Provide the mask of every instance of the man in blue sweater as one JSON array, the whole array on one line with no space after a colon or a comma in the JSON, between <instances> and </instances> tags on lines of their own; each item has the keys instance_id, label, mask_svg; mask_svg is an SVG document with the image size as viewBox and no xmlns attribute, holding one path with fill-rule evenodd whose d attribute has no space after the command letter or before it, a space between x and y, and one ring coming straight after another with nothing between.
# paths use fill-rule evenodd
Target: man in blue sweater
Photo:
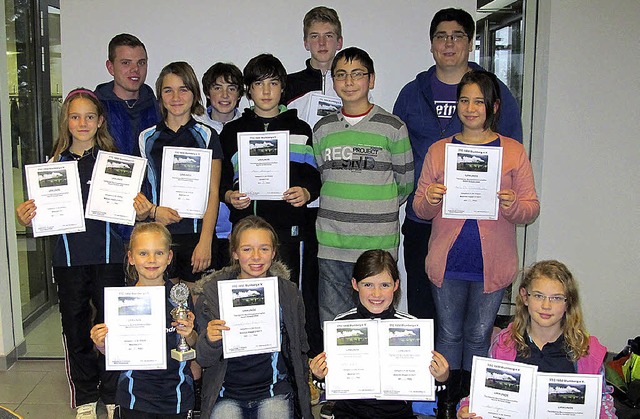
<instances>
[{"instance_id":1,"label":"man in blue sweater","mask_svg":"<svg viewBox=\"0 0 640 419\"><path fill-rule=\"evenodd\" d=\"M431 52L436 64L427 70L420 73L400 91L392 112L404 121L408 130L414 158L415 185L417 185L428 148L437 141L460 132L462 128L456 110L456 89L463 75L471 70L482 68L478 65L468 61L469 53L473 51L474 43L475 22L469 13L460 9L449 8L440 10L434 15L430 27ZM437 319L429 281L425 272L425 262L431 230L431 222L417 217L412 208L415 191L409 196L406 206L406 216L402 229L404 237L404 259L407 276L407 290L408 312L418 318ZM522 129L519 106L507 86L500 82L502 100L497 128L500 134L522 141ZM461 378L458 371L452 371L447 387L453 393L459 393ZM448 410L455 416L455 409L447 409L442 403L447 401L448 394L438 394L439 418ZM451 394L453 400L458 395Z\"/></svg>"}]
</instances>

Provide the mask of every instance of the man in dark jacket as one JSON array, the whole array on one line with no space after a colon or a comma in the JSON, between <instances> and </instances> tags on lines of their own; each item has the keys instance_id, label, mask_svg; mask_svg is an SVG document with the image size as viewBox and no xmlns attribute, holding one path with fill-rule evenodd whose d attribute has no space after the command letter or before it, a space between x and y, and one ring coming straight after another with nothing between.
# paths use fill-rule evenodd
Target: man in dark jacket
<instances>
[{"instance_id":1,"label":"man in dark jacket","mask_svg":"<svg viewBox=\"0 0 640 419\"><path fill-rule=\"evenodd\" d=\"M141 131L154 125L161 120L157 101L152 89L144 83L147 75L147 53L144 44L135 36L128 34L118 34L109 42L108 52L107 69L113 77L113 81L97 85L95 92L105 108L109 132L114 139L118 150L122 153L131 155L135 144Z\"/></svg>"}]
</instances>

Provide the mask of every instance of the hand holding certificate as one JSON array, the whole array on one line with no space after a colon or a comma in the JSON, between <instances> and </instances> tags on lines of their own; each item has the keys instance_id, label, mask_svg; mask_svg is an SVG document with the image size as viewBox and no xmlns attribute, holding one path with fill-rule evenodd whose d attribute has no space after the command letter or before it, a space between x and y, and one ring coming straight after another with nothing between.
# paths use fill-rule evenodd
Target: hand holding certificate
<instances>
[{"instance_id":1,"label":"hand holding certificate","mask_svg":"<svg viewBox=\"0 0 640 419\"><path fill-rule=\"evenodd\" d=\"M500 185L502 166L502 147L476 146L448 143L445 149L445 166L444 180L446 187L446 193L443 197L443 218L469 219L481 219L498 220L499 202L497 195Z\"/></svg>"},{"instance_id":2,"label":"hand holding certificate","mask_svg":"<svg viewBox=\"0 0 640 419\"><path fill-rule=\"evenodd\" d=\"M86 218L134 226L136 213L133 204L134 198L140 190L146 167L146 159L117 153L106 152L101 150L97 155L91 179L91 186L85 213Z\"/></svg>"},{"instance_id":3,"label":"hand holding certificate","mask_svg":"<svg viewBox=\"0 0 640 419\"><path fill-rule=\"evenodd\" d=\"M168 147L163 147L162 170L159 205L176 210L181 217L199 219L203 218L208 202L211 173L212 150L182 147Z\"/></svg>"},{"instance_id":4,"label":"hand holding certificate","mask_svg":"<svg viewBox=\"0 0 640 419\"><path fill-rule=\"evenodd\" d=\"M326 377L326 391L327 399L346 399L371 398L391 400L435 400L435 385L429 369L433 347L433 320L423 320L397 319L395 320L360 320L324 322L326 358L329 372Z\"/></svg>"},{"instance_id":5,"label":"hand holding certificate","mask_svg":"<svg viewBox=\"0 0 640 419\"><path fill-rule=\"evenodd\" d=\"M31 221L34 237L81 232L85 231L85 222L83 212L83 203L77 161L25 165L25 172L28 195L37 208L37 212Z\"/></svg>"},{"instance_id":6,"label":"hand holding certificate","mask_svg":"<svg viewBox=\"0 0 640 419\"><path fill-rule=\"evenodd\" d=\"M266 278L227 280L218 282L218 289L220 313L221 320L225 320L228 330L222 330L223 355L226 359L243 356L280 351L280 316L278 286L278 277L268 277Z\"/></svg>"},{"instance_id":7,"label":"hand holding certificate","mask_svg":"<svg viewBox=\"0 0 640 419\"><path fill-rule=\"evenodd\" d=\"M140 370L166 369L166 319L165 286L140 286L138 287L108 287L104 289L104 297L105 323L109 329L105 343L106 370L127 370L131 369Z\"/></svg>"},{"instance_id":8,"label":"hand holding certificate","mask_svg":"<svg viewBox=\"0 0 640 419\"><path fill-rule=\"evenodd\" d=\"M289 131L270 131L268 132L248 132L238 133L238 154L239 190L253 200L281 200L284 192L289 188Z\"/></svg>"},{"instance_id":9,"label":"hand holding certificate","mask_svg":"<svg viewBox=\"0 0 640 419\"><path fill-rule=\"evenodd\" d=\"M473 360L469 411L477 414L485 419L497 418L506 419L519 419L531 417L533 396L535 392L535 383L537 366L474 356Z\"/></svg>"}]
</instances>

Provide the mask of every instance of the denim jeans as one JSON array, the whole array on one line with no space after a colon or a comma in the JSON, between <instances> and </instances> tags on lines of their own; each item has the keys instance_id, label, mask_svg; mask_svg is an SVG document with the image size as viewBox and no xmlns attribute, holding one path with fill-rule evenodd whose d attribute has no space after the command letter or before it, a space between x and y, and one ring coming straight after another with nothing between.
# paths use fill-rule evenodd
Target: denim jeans
<instances>
[{"instance_id":1,"label":"denim jeans","mask_svg":"<svg viewBox=\"0 0 640 419\"><path fill-rule=\"evenodd\" d=\"M353 272L354 263L318 258L319 272L319 312L321 325L326 321L332 321L336 316L349 310L355 306L353 297L354 291L351 284L351 280Z\"/></svg>"},{"instance_id":2,"label":"denim jeans","mask_svg":"<svg viewBox=\"0 0 640 419\"><path fill-rule=\"evenodd\" d=\"M438 332L435 349L447 359L451 370L461 369L471 371L473 355L487 357L494 323L505 289L500 290L490 293L484 293L484 282L479 282L445 279L440 289L431 283L435 303L438 314Z\"/></svg>"},{"instance_id":3,"label":"denim jeans","mask_svg":"<svg viewBox=\"0 0 640 419\"><path fill-rule=\"evenodd\" d=\"M228 398L218 398L214 406L210 419L275 419L292 418L294 409L292 395L290 394L284 394L257 400L240 400Z\"/></svg>"}]
</instances>

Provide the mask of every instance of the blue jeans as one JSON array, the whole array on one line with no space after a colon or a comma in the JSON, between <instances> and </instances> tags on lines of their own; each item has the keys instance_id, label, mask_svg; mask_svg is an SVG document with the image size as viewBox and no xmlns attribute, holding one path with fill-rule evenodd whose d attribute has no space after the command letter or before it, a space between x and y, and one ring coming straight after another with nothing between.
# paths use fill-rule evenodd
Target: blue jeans
<instances>
[{"instance_id":1,"label":"blue jeans","mask_svg":"<svg viewBox=\"0 0 640 419\"><path fill-rule=\"evenodd\" d=\"M292 418L294 409L292 395L290 394L284 394L257 400L240 400L228 398L218 398L214 406L210 419L275 419Z\"/></svg>"},{"instance_id":2,"label":"blue jeans","mask_svg":"<svg viewBox=\"0 0 640 419\"><path fill-rule=\"evenodd\" d=\"M351 280L353 272L354 263L318 258L319 274L319 290L318 294L319 302L319 312L321 325L326 321L332 321L336 316L349 310L355 306L353 297L354 291L351 284Z\"/></svg>"},{"instance_id":3,"label":"blue jeans","mask_svg":"<svg viewBox=\"0 0 640 419\"><path fill-rule=\"evenodd\" d=\"M440 289L431 283L432 290L438 316L438 332L436 342L436 350L442 354L447 360L451 370L462 369L471 372L472 360L474 355L486 357L488 353L493 326L505 289L500 290L490 293L484 293L484 282L479 282L445 279Z\"/></svg>"}]
</instances>

